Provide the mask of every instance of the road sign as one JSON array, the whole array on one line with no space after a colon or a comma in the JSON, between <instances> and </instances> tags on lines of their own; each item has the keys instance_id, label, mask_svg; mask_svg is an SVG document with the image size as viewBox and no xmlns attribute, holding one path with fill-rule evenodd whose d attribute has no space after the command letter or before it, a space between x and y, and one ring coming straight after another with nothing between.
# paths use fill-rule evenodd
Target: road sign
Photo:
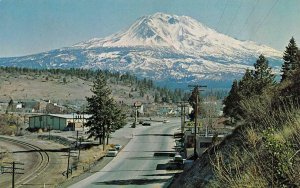
<instances>
[{"instance_id":1,"label":"road sign","mask_svg":"<svg viewBox=\"0 0 300 188\"><path fill-rule=\"evenodd\" d=\"M134 103L134 107L141 107L142 105L143 104L139 101L137 101Z\"/></svg>"}]
</instances>

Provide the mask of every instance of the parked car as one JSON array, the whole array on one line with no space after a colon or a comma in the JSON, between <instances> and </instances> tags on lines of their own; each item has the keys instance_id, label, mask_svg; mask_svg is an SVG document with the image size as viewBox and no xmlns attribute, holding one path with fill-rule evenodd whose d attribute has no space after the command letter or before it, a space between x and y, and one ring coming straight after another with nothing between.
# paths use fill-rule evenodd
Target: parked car
<instances>
[{"instance_id":1,"label":"parked car","mask_svg":"<svg viewBox=\"0 0 300 188\"><path fill-rule=\"evenodd\" d=\"M146 126L151 126L151 123L149 122L145 122L141 125Z\"/></svg>"},{"instance_id":2,"label":"parked car","mask_svg":"<svg viewBox=\"0 0 300 188\"><path fill-rule=\"evenodd\" d=\"M117 149L113 148L111 149L109 149L106 154L106 156L110 157L114 157L117 156L118 152Z\"/></svg>"},{"instance_id":3,"label":"parked car","mask_svg":"<svg viewBox=\"0 0 300 188\"><path fill-rule=\"evenodd\" d=\"M178 154L174 156L173 161L173 162L181 164L184 164L184 160L182 156Z\"/></svg>"},{"instance_id":4,"label":"parked car","mask_svg":"<svg viewBox=\"0 0 300 188\"><path fill-rule=\"evenodd\" d=\"M115 144L114 147L115 149L119 151L122 147L123 146L119 144Z\"/></svg>"},{"instance_id":5,"label":"parked car","mask_svg":"<svg viewBox=\"0 0 300 188\"><path fill-rule=\"evenodd\" d=\"M136 123L134 121L131 126L131 128L135 128L136 127Z\"/></svg>"},{"instance_id":6,"label":"parked car","mask_svg":"<svg viewBox=\"0 0 300 188\"><path fill-rule=\"evenodd\" d=\"M165 119L164 118L163 123L169 123L169 120Z\"/></svg>"},{"instance_id":7,"label":"parked car","mask_svg":"<svg viewBox=\"0 0 300 188\"><path fill-rule=\"evenodd\" d=\"M179 132L175 132L174 134L174 138L183 138L184 134L184 133Z\"/></svg>"}]
</instances>

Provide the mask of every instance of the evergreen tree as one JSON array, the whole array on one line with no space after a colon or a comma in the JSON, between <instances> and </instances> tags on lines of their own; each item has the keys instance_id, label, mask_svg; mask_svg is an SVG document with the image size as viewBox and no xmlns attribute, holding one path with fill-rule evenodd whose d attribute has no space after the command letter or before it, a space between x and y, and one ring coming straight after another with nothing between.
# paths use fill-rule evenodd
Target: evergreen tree
<instances>
[{"instance_id":1,"label":"evergreen tree","mask_svg":"<svg viewBox=\"0 0 300 188\"><path fill-rule=\"evenodd\" d=\"M275 76L276 75L272 74L272 71L268 64L268 60L262 55L260 55L259 58L254 65L255 70L253 72L253 76L254 84L253 82L254 88L254 94L261 94L264 89L269 86L275 83Z\"/></svg>"},{"instance_id":2,"label":"evergreen tree","mask_svg":"<svg viewBox=\"0 0 300 188\"><path fill-rule=\"evenodd\" d=\"M140 97L144 97L145 93L143 89L140 89Z\"/></svg>"},{"instance_id":3,"label":"evergreen tree","mask_svg":"<svg viewBox=\"0 0 300 188\"><path fill-rule=\"evenodd\" d=\"M293 76L292 82L290 82L287 86L282 89L280 95L281 97L284 96L289 98L290 99L295 101L295 104L298 104L300 100L300 86L299 88L300 82L300 68L299 68L295 70L295 74ZM299 60L300 60L300 51L297 55Z\"/></svg>"},{"instance_id":4,"label":"evergreen tree","mask_svg":"<svg viewBox=\"0 0 300 188\"><path fill-rule=\"evenodd\" d=\"M282 66L282 77L281 82L285 80L286 79L290 79L294 73L296 69L298 69L300 66L299 60L297 56L298 48L295 41L293 37L292 37L289 42L288 46L287 46L285 51L283 57L284 62Z\"/></svg>"},{"instance_id":5,"label":"evergreen tree","mask_svg":"<svg viewBox=\"0 0 300 188\"><path fill-rule=\"evenodd\" d=\"M105 141L106 135L113 126L119 127L119 126L123 125L123 116L113 99L110 95L111 91L107 85L104 73L98 72L97 79L93 82L93 86L91 89L93 95L87 98L88 105L87 108L87 112L92 115L88 120L86 126L90 128L88 132L89 138L94 137L95 139L99 139L99 144L101 144L101 140L103 140L103 149L105 146Z\"/></svg>"},{"instance_id":6,"label":"evergreen tree","mask_svg":"<svg viewBox=\"0 0 300 188\"><path fill-rule=\"evenodd\" d=\"M238 93L239 91L238 85L238 81L236 80L234 80L230 91L228 95L224 100L223 103L226 106L223 108L223 112L225 116L230 117L234 117L237 112L237 110L236 110L238 106L239 100L240 102L240 97Z\"/></svg>"},{"instance_id":7,"label":"evergreen tree","mask_svg":"<svg viewBox=\"0 0 300 188\"><path fill-rule=\"evenodd\" d=\"M268 60L261 54L258 59L254 65L255 70L251 71L247 69L242 79L238 82L235 80L230 91L228 96L225 98L224 103L225 106L223 110L225 116L233 117L237 119L243 115L240 107L240 103L242 100L246 100L250 97L254 95L258 95L262 94L264 90L275 83L275 77L272 73L272 71L268 64Z\"/></svg>"},{"instance_id":8,"label":"evergreen tree","mask_svg":"<svg viewBox=\"0 0 300 188\"><path fill-rule=\"evenodd\" d=\"M10 100L7 107L6 112L7 114L9 111L13 111L13 106L14 102L13 99L10 99Z\"/></svg>"},{"instance_id":9,"label":"evergreen tree","mask_svg":"<svg viewBox=\"0 0 300 188\"><path fill-rule=\"evenodd\" d=\"M243 100L248 98L253 95L255 90L254 87L254 81L253 72L248 69L247 69L244 75L240 81L239 82L235 81L234 81L229 95L225 100L224 102L225 106L224 111L223 111L226 116L228 116L232 117L236 119L240 119L240 117L244 115L241 109L240 102Z\"/></svg>"},{"instance_id":10,"label":"evergreen tree","mask_svg":"<svg viewBox=\"0 0 300 188\"><path fill-rule=\"evenodd\" d=\"M159 94L157 93L155 93L154 100L155 103L158 103L159 101Z\"/></svg>"},{"instance_id":11,"label":"evergreen tree","mask_svg":"<svg viewBox=\"0 0 300 188\"><path fill-rule=\"evenodd\" d=\"M111 108L108 111L107 115L107 119L106 124L107 122L107 128L104 130L107 132L105 132L107 140L106 139L106 144L109 144L109 138L111 131L122 128L126 123L125 121L126 117L126 116L122 111L121 109L111 97L110 100L108 103L109 104L111 104Z\"/></svg>"},{"instance_id":12,"label":"evergreen tree","mask_svg":"<svg viewBox=\"0 0 300 188\"><path fill-rule=\"evenodd\" d=\"M241 98L247 98L251 96L252 94L253 96L254 86L254 80L253 75L251 70L247 69L244 75L241 80L240 80L238 84L239 86L239 94Z\"/></svg>"}]
</instances>

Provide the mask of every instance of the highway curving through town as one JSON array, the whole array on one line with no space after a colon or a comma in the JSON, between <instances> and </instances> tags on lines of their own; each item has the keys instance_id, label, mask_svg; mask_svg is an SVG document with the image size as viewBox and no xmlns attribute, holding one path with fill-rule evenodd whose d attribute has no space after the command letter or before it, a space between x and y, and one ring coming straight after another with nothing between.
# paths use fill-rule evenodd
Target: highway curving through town
<instances>
[{"instance_id":1,"label":"highway curving through town","mask_svg":"<svg viewBox=\"0 0 300 188\"><path fill-rule=\"evenodd\" d=\"M135 128L130 128L126 127L115 132L112 136L119 137L126 134L132 137L128 144L122 149L116 157L101 170L86 178L70 186L71 188L98 187L105 187L109 188L122 186L123 187L162 187L167 184L170 178L175 174L162 168L171 158L165 154L175 151L174 150L175 141L174 143L173 133L177 131L180 127L180 123L179 119L173 119L168 123L156 122L152 122L150 126L145 126L139 125Z\"/></svg>"}]
</instances>

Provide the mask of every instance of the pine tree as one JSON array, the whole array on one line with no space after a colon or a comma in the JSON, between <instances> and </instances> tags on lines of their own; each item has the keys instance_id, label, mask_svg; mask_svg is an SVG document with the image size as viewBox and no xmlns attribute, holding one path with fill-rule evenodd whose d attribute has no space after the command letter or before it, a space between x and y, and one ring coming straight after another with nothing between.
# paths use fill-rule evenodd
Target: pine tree
<instances>
[{"instance_id":1,"label":"pine tree","mask_svg":"<svg viewBox=\"0 0 300 188\"><path fill-rule=\"evenodd\" d=\"M105 142L106 134L108 134L112 127L118 127L118 128L124 124L123 122L124 116L122 115L121 110L117 107L115 101L110 97L111 91L107 85L106 81L105 76L102 72L98 72L96 79L93 83L93 87L91 89L93 95L87 98L88 105L87 108L87 112L92 115L88 120L85 126L90 127L89 132L88 130L89 138L94 137L95 139L99 139L99 144L101 144L101 140L103 140L103 149L105 146Z\"/></svg>"},{"instance_id":2,"label":"pine tree","mask_svg":"<svg viewBox=\"0 0 300 188\"><path fill-rule=\"evenodd\" d=\"M253 82L254 89L254 93L252 94L261 94L264 89L269 86L274 84L275 82L275 76L272 72L271 68L269 67L268 60L262 55L260 55L259 58L254 65L255 70L251 73L253 73L253 77L254 83Z\"/></svg>"},{"instance_id":3,"label":"pine tree","mask_svg":"<svg viewBox=\"0 0 300 188\"><path fill-rule=\"evenodd\" d=\"M251 96L252 94L253 96L254 86L254 82L253 71L251 71L248 69L247 69L244 75L241 80L240 80L238 84L239 86L239 94L241 98L247 98Z\"/></svg>"},{"instance_id":4,"label":"pine tree","mask_svg":"<svg viewBox=\"0 0 300 188\"><path fill-rule=\"evenodd\" d=\"M122 128L126 123L125 121L126 117L122 110L111 97L110 100L108 102L109 105L111 105L111 107L108 111L107 118L106 124L107 122L107 127L105 131L106 137L107 139L106 144L109 144L109 138L111 131Z\"/></svg>"},{"instance_id":5,"label":"pine tree","mask_svg":"<svg viewBox=\"0 0 300 188\"><path fill-rule=\"evenodd\" d=\"M298 48L295 41L293 37L292 37L289 42L288 46L287 46L285 51L283 57L284 62L282 66L282 77L281 82L287 79L290 79L294 73L296 69L300 67L300 65L299 60L297 56Z\"/></svg>"},{"instance_id":6,"label":"pine tree","mask_svg":"<svg viewBox=\"0 0 300 188\"><path fill-rule=\"evenodd\" d=\"M155 93L154 100L155 103L158 103L159 101L159 94L157 93Z\"/></svg>"},{"instance_id":7,"label":"pine tree","mask_svg":"<svg viewBox=\"0 0 300 188\"><path fill-rule=\"evenodd\" d=\"M243 115L243 111L242 111L240 106L240 102L254 95L260 95L266 89L271 86L275 83L275 77L271 69L268 64L268 60L261 54L258 59L254 65L254 70L247 69L242 79L238 82L235 80L230 91L228 96L225 99L223 103L225 106L223 110L225 116L233 117L237 119Z\"/></svg>"},{"instance_id":8,"label":"pine tree","mask_svg":"<svg viewBox=\"0 0 300 188\"><path fill-rule=\"evenodd\" d=\"M234 117L236 113L236 110L238 106L239 100L240 102L240 97L238 93L239 92L238 81L236 80L234 80L230 91L227 97L224 99L223 104L226 106L223 108L223 112L225 116L230 117Z\"/></svg>"},{"instance_id":9,"label":"pine tree","mask_svg":"<svg viewBox=\"0 0 300 188\"><path fill-rule=\"evenodd\" d=\"M288 96L289 100L294 100L296 105L297 104L298 104L300 100L300 86L299 88L300 82L300 68L297 68L295 71L295 75L294 73L293 78L290 83L286 87L281 90L281 96ZM300 60L300 50L297 55L299 60Z\"/></svg>"}]
</instances>

